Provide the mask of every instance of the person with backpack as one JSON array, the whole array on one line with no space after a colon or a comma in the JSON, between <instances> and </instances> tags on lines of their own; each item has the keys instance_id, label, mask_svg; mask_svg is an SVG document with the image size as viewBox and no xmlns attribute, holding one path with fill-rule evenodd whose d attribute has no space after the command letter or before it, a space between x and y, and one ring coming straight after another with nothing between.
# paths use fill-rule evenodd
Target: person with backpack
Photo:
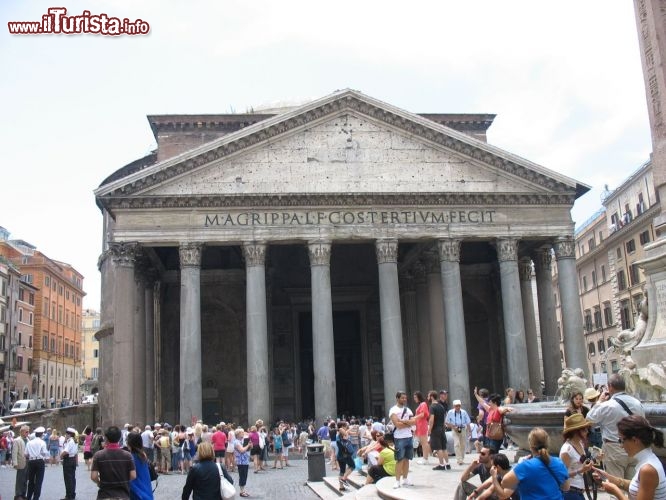
<instances>
[{"instance_id":1,"label":"person with backpack","mask_svg":"<svg viewBox=\"0 0 666 500\"><path fill-rule=\"evenodd\" d=\"M350 439L348 427L339 427L337 435L337 447L338 451L337 455L337 459L339 466L339 491L345 491L349 487L348 478L355 468L354 461L355 448Z\"/></svg>"},{"instance_id":2,"label":"person with backpack","mask_svg":"<svg viewBox=\"0 0 666 500\"><path fill-rule=\"evenodd\" d=\"M104 448L104 441L103 430L101 427L97 427L95 433L92 439L90 448L93 456L97 452Z\"/></svg>"},{"instance_id":3,"label":"person with backpack","mask_svg":"<svg viewBox=\"0 0 666 500\"><path fill-rule=\"evenodd\" d=\"M282 457L285 467L289 467L288 459L289 449L293 444L292 438L293 434L288 424L283 424L282 433Z\"/></svg>"}]
</instances>

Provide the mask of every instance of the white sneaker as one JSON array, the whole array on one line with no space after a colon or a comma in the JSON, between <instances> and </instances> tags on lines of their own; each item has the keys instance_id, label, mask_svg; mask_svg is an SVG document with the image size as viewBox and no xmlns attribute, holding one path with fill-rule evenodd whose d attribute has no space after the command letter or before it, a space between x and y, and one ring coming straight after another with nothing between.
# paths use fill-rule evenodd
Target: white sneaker
<instances>
[{"instance_id":1,"label":"white sneaker","mask_svg":"<svg viewBox=\"0 0 666 500\"><path fill-rule=\"evenodd\" d=\"M414 484L410 478L408 477L406 478L402 478L401 481L402 486L414 486Z\"/></svg>"},{"instance_id":2,"label":"white sneaker","mask_svg":"<svg viewBox=\"0 0 666 500\"><path fill-rule=\"evenodd\" d=\"M397 480L393 486L393 489L399 489L401 486L400 482L398 481Z\"/></svg>"},{"instance_id":3,"label":"white sneaker","mask_svg":"<svg viewBox=\"0 0 666 500\"><path fill-rule=\"evenodd\" d=\"M427 463L427 461L423 459L420 459L415 462L419 465L426 465Z\"/></svg>"}]
</instances>

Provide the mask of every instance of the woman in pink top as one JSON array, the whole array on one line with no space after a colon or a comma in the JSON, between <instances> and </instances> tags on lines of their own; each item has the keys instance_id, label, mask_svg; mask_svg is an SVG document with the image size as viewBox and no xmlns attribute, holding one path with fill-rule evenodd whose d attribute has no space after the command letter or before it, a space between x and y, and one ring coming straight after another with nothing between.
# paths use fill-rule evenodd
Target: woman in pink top
<instances>
[{"instance_id":1,"label":"woman in pink top","mask_svg":"<svg viewBox=\"0 0 666 500\"><path fill-rule=\"evenodd\" d=\"M422 449L423 459L420 459L417 463L422 464L426 464L431 454L431 450L428 439L429 415L430 417L428 404L420 391L416 391L413 396L415 401L418 405L415 413L416 425L416 429L415 436L418 440Z\"/></svg>"},{"instance_id":2,"label":"woman in pink top","mask_svg":"<svg viewBox=\"0 0 666 500\"><path fill-rule=\"evenodd\" d=\"M250 427L248 435L249 439L252 444L250 454L253 458L254 464L254 473L258 473L262 468L261 463L261 456L260 439L258 431L256 425Z\"/></svg>"},{"instance_id":3,"label":"woman in pink top","mask_svg":"<svg viewBox=\"0 0 666 500\"><path fill-rule=\"evenodd\" d=\"M91 461L93 454L91 450L91 446L93 435L92 429L87 425L83 432L84 436L84 447L83 445L84 458L88 471L90 471L90 467Z\"/></svg>"}]
</instances>

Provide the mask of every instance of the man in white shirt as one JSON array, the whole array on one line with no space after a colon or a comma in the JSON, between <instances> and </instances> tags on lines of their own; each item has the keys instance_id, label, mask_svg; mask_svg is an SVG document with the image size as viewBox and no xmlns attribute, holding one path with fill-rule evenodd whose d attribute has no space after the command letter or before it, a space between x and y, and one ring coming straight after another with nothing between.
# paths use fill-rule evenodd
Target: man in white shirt
<instances>
[{"instance_id":1,"label":"man in white shirt","mask_svg":"<svg viewBox=\"0 0 666 500\"><path fill-rule=\"evenodd\" d=\"M461 408L461 401L457 399L453 401L453 409L448 411L445 421L445 426L452 431L452 435L454 442L454 448L457 461L459 465L463 465L466 446L467 434L467 430L471 422L471 420L467 412Z\"/></svg>"},{"instance_id":2,"label":"man in white shirt","mask_svg":"<svg viewBox=\"0 0 666 500\"><path fill-rule=\"evenodd\" d=\"M45 428L41 426L36 428L34 433L35 437L26 444L25 455L27 459L28 479L28 498L32 500L39 500L45 471L45 460L48 460L50 456L46 444L42 438Z\"/></svg>"},{"instance_id":3,"label":"man in white shirt","mask_svg":"<svg viewBox=\"0 0 666 500\"><path fill-rule=\"evenodd\" d=\"M75 499L76 493L76 471L78 455L78 445L75 440L76 430L71 427L66 429L67 437L60 455L63 466L63 477L65 485L66 494L64 500L71 500Z\"/></svg>"},{"instance_id":4,"label":"man in white shirt","mask_svg":"<svg viewBox=\"0 0 666 500\"><path fill-rule=\"evenodd\" d=\"M142 443L143 450L147 457L149 462L154 463L154 435L152 429L150 425L146 425L145 430L141 433Z\"/></svg>"},{"instance_id":5,"label":"man in white shirt","mask_svg":"<svg viewBox=\"0 0 666 500\"><path fill-rule=\"evenodd\" d=\"M409 463L413 456L413 440L412 427L416 423L412 412L407 406L407 394L403 391L398 391L396 395L396 405L389 410L389 417L394 427L395 456L396 462L395 470L396 482L393 488L399 488L402 486L411 486L414 484L408 479L409 467Z\"/></svg>"},{"instance_id":6,"label":"man in white shirt","mask_svg":"<svg viewBox=\"0 0 666 500\"><path fill-rule=\"evenodd\" d=\"M608 380L608 392L611 396L608 400L594 405L587 415L588 420L601 428L605 469L608 473L620 478L631 479L635 472L636 460L628 456L619 442L617 423L623 418L632 414L645 416L644 408L639 400L625 393L625 381L619 374L612 374Z\"/></svg>"}]
</instances>

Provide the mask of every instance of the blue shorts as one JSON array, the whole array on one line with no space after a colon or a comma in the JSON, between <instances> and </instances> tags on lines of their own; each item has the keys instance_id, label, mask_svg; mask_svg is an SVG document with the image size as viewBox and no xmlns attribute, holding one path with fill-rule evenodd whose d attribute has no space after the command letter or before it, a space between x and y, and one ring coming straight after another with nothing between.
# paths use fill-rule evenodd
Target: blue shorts
<instances>
[{"instance_id":1,"label":"blue shorts","mask_svg":"<svg viewBox=\"0 0 666 500\"><path fill-rule=\"evenodd\" d=\"M413 437L407 438L400 438L394 439L395 445L395 457L396 461L399 461L405 459L411 460L413 457Z\"/></svg>"}]
</instances>

